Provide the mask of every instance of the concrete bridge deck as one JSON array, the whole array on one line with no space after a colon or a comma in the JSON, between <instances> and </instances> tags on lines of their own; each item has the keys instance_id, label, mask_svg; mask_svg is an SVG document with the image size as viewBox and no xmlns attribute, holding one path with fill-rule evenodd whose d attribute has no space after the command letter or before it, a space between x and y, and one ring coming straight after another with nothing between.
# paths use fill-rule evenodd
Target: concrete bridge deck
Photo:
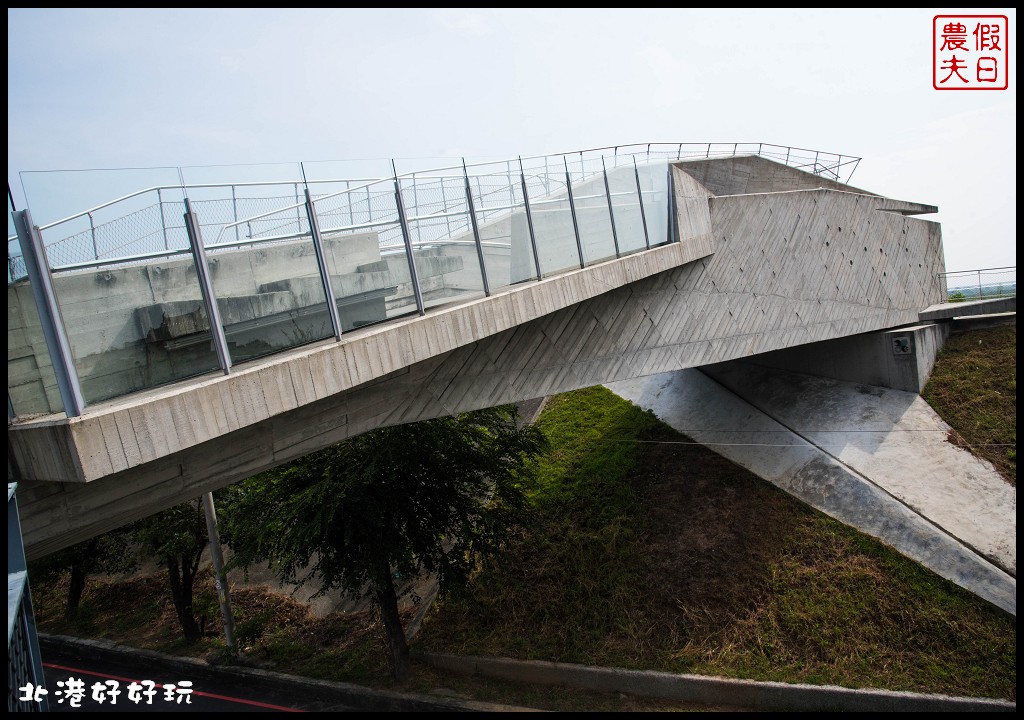
<instances>
[{"instance_id":1,"label":"concrete bridge deck","mask_svg":"<svg viewBox=\"0 0 1024 720\"><path fill-rule=\"evenodd\" d=\"M911 215L935 211L934 207L884 198L758 157L673 162L671 210L675 242L530 283L514 285L464 304L441 304L420 315L360 328L331 339L237 365L229 375L212 374L89 405L80 417L46 416L22 419L9 426L9 473L18 479L27 554L36 557L370 429L541 396L572 389L727 361L831 339L916 324L921 310L945 299L941 237L938 224Z\"/></svg>"}]
</instances>

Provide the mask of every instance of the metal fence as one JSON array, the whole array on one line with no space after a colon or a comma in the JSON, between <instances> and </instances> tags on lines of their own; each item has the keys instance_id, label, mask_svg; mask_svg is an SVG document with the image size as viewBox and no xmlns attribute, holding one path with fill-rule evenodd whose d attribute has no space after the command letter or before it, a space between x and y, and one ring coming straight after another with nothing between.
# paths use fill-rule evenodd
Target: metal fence
<instances>
[{"instance_id":1,"label":"metal fence","mask_svg":"<svg viewBox=\"0 0 1024 720\"><path fill-rule=\"evenodd\" d=\"M32 605L16 498L16 484L8 483L8 712L23 712L44 711L48 709L44 678Z\"/></svg>"},{"instance_id":2,"label":"metal fence","mask_svg":"<svg viewBox=\"0 0 1024 720\"><path fill-rule=\"evenodd\" d=\"M292 178L231 184L183 184L146 188L52 223L34 226L29 210L12 213L19 234L9 240L9 284L27 275L49 358L35 357L39 372L54 373L40 380L20 366L8 389L18 413L57 412L80 415L85 405L219 369L228 373L234 364L311 342L441 304L471 300L502 288L673 242L671 161L757 154L834 179L852 174L859 159L843 155L762 144L657 144L653 143L418 169L399 173L393 162L390 177L347 179L308 177L306 164L295 165ZM35 406L23 400L34 386L59 390L60 408L50 394Z\"/></svg>"},{"instance_id":3,"label":"metal fence","mask_svg":"<svg viewBox=\"0 0 1024 720\"><path fill-rule=\"evenodd\" d=\"M303 208L305 187L310 189L325 229L369 228L390 211L392 178L305 179L297 172L293 178L272 181L228 184L180 184L147 188L40 227L51 271L130 261L188 252L188 238L183 220L184 196L188 196L201 228L214 245L296 237L310 232ZM528 179L542 197L565 192L565 174L578 183L597 176L605 169L689 159L756 154L834 180L848 181L860 158L834 153L760 143L644 143L468 165L471 186L479 199L477 210L483 224L521 204L520 162L532 170ZM470 230L467 217L460 224L442 215L452 202L464 196L462 165L445 168L405 172L399 175L411 217L434 217L436 222L418 225L416 241L430 241ZM8 282L25 277L25 267L16 236L10 236L8 252ZM397 230L380 233L381 248L401 245Z\"/></svg>"},{"instance_id":4,"label":"metal fence","mask_svg":"<svg viewBox=\"0 0 1024 720\"><path fill-rule=\"evenodd\" d=\"M1015 297L1016 293L1016 266L1001 267L949 272L940 274L940 279L944 282L947 289L947 295L950 302L959 302L984 299Z\"/></svg>"}]
</instances>

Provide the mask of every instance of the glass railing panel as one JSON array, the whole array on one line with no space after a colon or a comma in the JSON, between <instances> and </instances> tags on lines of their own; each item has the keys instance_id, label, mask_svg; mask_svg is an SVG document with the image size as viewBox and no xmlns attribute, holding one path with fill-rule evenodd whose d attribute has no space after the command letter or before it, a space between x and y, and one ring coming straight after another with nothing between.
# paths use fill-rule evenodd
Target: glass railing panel
<instances>
[{"instance_id":1,"label":"glass railing panel","mask_svg":"<svg viewBox=\"0 0 1024 720\"><path fill-rule=\"evenodd\" d=\"M630 163L608 169L608 177L616 230L621 254L624 255L645 249L647 245L643 216L641 212L640 197L633 165Z\"/></svg>"},{"instance_id":2,"label":"glass railing panel","mask_svg":"<svg viewBox=\"0 0 1024 720\"><path fill-rule=\"evenodd\" d=\"M582 153L566 157L572 183L572 192L585 264L591 264L616 257L616 253L607 196L605 190L602 158L600 153Z\"/></svg>"},{"instance_id":3,"label":"glass railing panel","mask_svg":"<svg viewBox=\"0 0 1024 720\"><path fill-rule=\"evenodd\" d=\"M246 223L246 230L265 237L234 240L238 226L222 227L215 243L204 238L210 274L231 358L234 364L333 336L333 330L304 207L299 208L301 215L296 217L294 207L288 207ZM193 206L194 213L201 218L202 207Z\"/></svg>"},{"instance_id":4,"label":"glass railing panel","mask_svg":"<svg viewBox=\"0 0 1024 720\"><path fill-rule=\"evenodd\" d=\"M393 179L385 179L348 186L322 195L314 202L325 247L325 254L344 332L418 311L396 204Z\"/></svg>"},{"instance_id":5,"label":"glass railing panel","mask_svg":"<svg viewBox=\"0 0 1024 720\"><path fill-rule=\"evenodd\" d=\"M305 188L298 163L182 168L182 173L188 188L189 204L200 227L212 284L233 365L334 335L305 209Z\"/></svg>"},{"instance_id":6,"label":"glass railing panel","mask_svg":"<svg viewBox=\"0 0 1024 720\"><path fill-rule=\"evenodd\" d=\"M181 200L177 170L170 167L134 170L95 170L76 172L23 173L25 194L30 204L33 222L45 231L48 260L53 269L185 249L187 245L181 213L174 210L173 202Z\"/></svg>"},{"instance_id":7,"label":"glass railing panel","mask_svg":"<svg viewBox=\"0 0 1024 720\"><path fill-rule=\"evenodd\" d=\"M53 285L69 341L73 361L86 403L97 402L217 369L217 358L211 347L209 327L181 216L182 199L177 169L158 168L147 170L101 171L32 174L25 185L53 274ZM51 410L55 408L52 372L45 347L9 331L9 346L34 345L32 357L43 378L40 382ZM39 324L25 287L16 287L8 302L18 304L14 319L30 337Z\"/></svg>"},{"instance_id":8,"label":"glass railing panel","mask_svg":"<svg viewBox=\"0 0 1024 720\"><path fill-rule=\"evenodd\" d=\"M8 392L16 414L20 416L63 412L63 406L59 392L56 377L45 341L31 287L26 277L8 284Z\"/></svg>"},{"instance_id":9,"label":"glass railing panel","mask_svg":"<svg viewBox=\"0 0 1024 720\"><path fill-rule=\"evenodd\" d=\"M469 169L471 191L473 195L489 282L492 292L508 286L537 278L536 270L526 213L523 201L521 178L517 162L501 162L476 166Z\"/></svg>"},{"instance_id":10,"label":"glass railing panel","mask_svg":"<svg viewBox=\"0 0 1024 720\"><path fill-rule=\"evenodd\" d=\"M637 166L637 170L639 175L645 215L651 247L665 244L670 241L669 232L669 201L668 164L652 162Z\"/></svg>"},{"instance_id":11,"label":"glass railing panel","mask_svg":"<svg viewBox=\"0 0 1024 720\"><path fill-rule=\"evenodd\" d=\"M527 188L542 273L546 276L579 268L581 264L567 190L565 172L561 157L524 159Z\"/></svg>"},{"instance_id":12,"label":"glass railing panel","mask_svg":"<svg viewBox=\"0 0 1024 720\"><path fill-rule=\"evenodd\" d=\"M91 170L79 172L55 172L23 173L26 197L32 202L32 221L43 229L50 268L74 267L187 249L180 213L174 213L173 203L181 200L177 171L169 168L138 170ZM8 256L8 279L17 278L26 270L19 248Z\"/></svg>"},{"instance_id":13,"label":"glass railing panel","mask_svg":"<svg viewBox=\"0 0 1024 720\"><path fill-rule=\"evenodd\" d=\"M409 219L409 227L419 281L425 308L480 297L484 289L479 256L471 224L465 192L465 179L460 175L442 175L420 176L413 175L402 179L402 192Z\"/></svg>"},{"instance_id":14,"label":"glass railing panel","mask_svg":"<svg viewBox=\"0 0 1024 720\"><path fill-rule=\"evenodd\" d=\"M186 251L157 258L109 263L103 266L55 272L53 278L55 292L67 332L85 403L93 403L208 372L218 368L218 360L211 344L210 327L192 257ZM48 231L43 231L44 243Z\"/></svg>"}]
</instances>

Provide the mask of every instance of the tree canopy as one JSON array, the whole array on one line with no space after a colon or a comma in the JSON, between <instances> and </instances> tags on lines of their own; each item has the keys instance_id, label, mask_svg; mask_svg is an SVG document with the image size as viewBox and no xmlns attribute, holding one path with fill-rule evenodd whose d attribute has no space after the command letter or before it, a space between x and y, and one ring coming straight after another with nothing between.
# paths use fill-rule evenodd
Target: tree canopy
<instances>
[{"instance_id":1,"label":"tree canopy","mask_svg":"<svg viewBox=\"0 0 1024 720\"><path fill-rule=\"evenodd\" d=\"M399 616L394 574L407 578L429 573L437 576L442 594L464 582L479 559L498 550L511 530L526 518L530 460L546 448L546 440L538 428L518 426L516 406L509 405L459 415L375 430L309 455L282 468L262 474L235 486L225 501L229 509L223 535L234 551L233 566L246 566L268 560L283 583L317 582L320 594L339 588L355 596L373 596L380 609L396 678L401 679L408 673L408 648Z\"/></svg>"}]
</instances>

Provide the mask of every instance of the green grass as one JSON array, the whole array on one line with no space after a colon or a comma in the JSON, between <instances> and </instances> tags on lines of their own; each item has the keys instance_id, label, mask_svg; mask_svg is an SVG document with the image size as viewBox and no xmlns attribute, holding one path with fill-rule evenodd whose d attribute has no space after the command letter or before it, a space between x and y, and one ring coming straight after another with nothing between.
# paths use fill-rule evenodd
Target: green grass
<instances>
[{"instance_id":1,"label":"green grass","mask_svg":"<svg viewBox=\"0 0 1024 720\"><path fill-rule=\"evenodd\" d=\"M558 397L540 420L552 441L551 455L541 463L542 488L537 495L537 524L502 560L482 569L468 593L438 605L418 644L418 650L560 661L768 680L1015 698L1015 620L875 541L811 509L701 447L601 387Z\"/></svg>"},{"instance_id":2,"label":"green grass","mask_svg":"<svg viewBox=\"0 0 1024 720\"><path fill-rule=\"evenodd\" d=\"M922 396L958 434L958 441L977 455L993 463L1007 481L1015 486L1016 470L1016 326L1012 325L976 330L951 336L938 357L935 367Z\"/></svg>"},{"instance_id":3,"label":"green grass","mask_svg":"<svg viewBox=\"0 0 1024 720\"><path fill-rule=\"evenodd\" d=\"M505 553L480 569L465 592L434 605L413 650L488 655L758 679L1016 699L1016 620L866 536L824 516L659 422L656 418L599 387L552 397L538 423L552 442L551 452L539 461L534 523L515 537ZM249 658L273 670L390 688L379 623L370 613L313 618L306 606L261 588L235 588L232 593L240 644ZM90 580L78 617L64 620L62 585L32 587L43 631L126 640L137 646L208 657L223 657L223 643L214 636L189 646L182 642L162 576L122 582ZM935 407L966 438L971 425L1012 429L1008 442L1015 442L1015 329L1007 361L1005 328L995 337L973 334L952 338L933 375L947 399L947 405L992 408L966 414L959 426L940 402ZM445 675L417 662L408 690L426 692L442 686L457 696L556 710L611 710L689 709L685 705ZM1009 373L961 356L959 346L975 352L979 338L1013 368ZM954 382L966 363L979 366L974 384ZM201 592L211 592L209 577L202 578Z\"/></svg>"}]
</instances>

